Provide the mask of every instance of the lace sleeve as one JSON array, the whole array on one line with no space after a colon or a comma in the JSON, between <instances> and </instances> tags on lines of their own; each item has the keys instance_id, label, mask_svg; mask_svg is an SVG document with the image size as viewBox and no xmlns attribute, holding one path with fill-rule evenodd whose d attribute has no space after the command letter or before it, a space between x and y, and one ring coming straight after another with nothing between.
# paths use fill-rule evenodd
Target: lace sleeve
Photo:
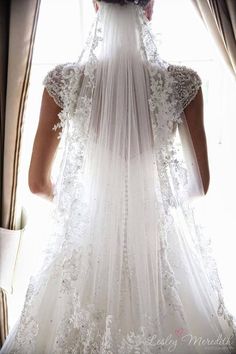
<instances>
[{"instance_id":1,"label":"lace sleeve","mask_svg":"<svg viewBox=\"0 0 236 354\"><path fill-rule=\"evenodd\" d=\"M171 76L172 80L172 92L173 96L172 98L176 105L176 108L180 116L183 111L190 103L196 96L202 84L201 79L197 72L190 68L185 66L169 65L168 70Z\"/></svg>"},{"instance_id":2,"label":"lace sleeve","mask_svg":"<svg viewBox=\"0 0 236 354\"><path fill-rule=\"evenodd\" d=\"M62 108L64 107L64 103L66 92L67 87L68 89L68 77L65 75L64 70L67 64L59 64L47 73L47 74L43 81L43 84L47 90L49 94L53 98L56 103L56 104Z\"/></svg>"}]
</instances>

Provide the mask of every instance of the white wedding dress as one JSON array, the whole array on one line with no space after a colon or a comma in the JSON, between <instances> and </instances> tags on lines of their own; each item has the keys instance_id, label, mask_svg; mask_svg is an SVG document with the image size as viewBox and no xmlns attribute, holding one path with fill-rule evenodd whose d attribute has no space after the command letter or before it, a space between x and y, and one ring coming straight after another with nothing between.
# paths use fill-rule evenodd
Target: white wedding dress
<instances>
[{"instance_id":1,"label":"white wedding dress","mask_svg":"<svg viewBox=\"0 0 236 354\"><path fill-rule=\"evenodd\" d=\"M84 50L77 62L59 65L50 71L43 81L49 93L63 110L59 113L60 122L52 129L62 129L59 135L64 146L60 170L54 188L53 213L54 227L43 254L41 267L31 277L22 314L4 343L1 354L103 354L152 354L173 352L178 354L207 353L234 353L233 336L235 332L235 321L224 305L221 286L207 235L202 234L200 226L196 222L193 206L194 197L203 195L196 161L187 129L183 110L196 95L201 85L201 80L197 73L190 68L168 64L159 57L151 29L141 6L132 4L121 6L102 2Z\"/></svg>"}]
</instances>

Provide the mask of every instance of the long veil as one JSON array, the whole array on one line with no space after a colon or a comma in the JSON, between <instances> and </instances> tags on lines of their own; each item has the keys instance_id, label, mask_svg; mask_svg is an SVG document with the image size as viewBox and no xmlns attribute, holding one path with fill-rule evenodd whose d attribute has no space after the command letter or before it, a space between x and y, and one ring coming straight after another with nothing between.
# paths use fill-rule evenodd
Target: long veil
<instances>
[{"instance_id":1,"label":"long veil","mask_svg":"<svg viewBox=\"0 0 236 354\"><path fill-rule=\"evenodd\" d=\"M215 338L221 332L229 334L235 331L235 325L223 302L221 286L208 240L196 224L191 203L195 196L203 196L203 189L196 159L184 116L183 109L197 94L201 81L196 73L187 68L176 68L160 58L153 34L141 6L130 4L122 6L100 2L100 7L85 47L77 62L59 65L46 76L44 82L49 92L61 107L60 123L52 128L62 129L59 135L65 145L60 171L55 184L54 207L55 231L51 236L39 272L32 277L20 325L16 332L18 348L24 348L26 354L35 346L51 353L93 353L119 353L157 353L167 347L158 340L181 328L190 333ZM201 348L189 347L180 349L180 353L200 353ZM28 334L23 344L21 337L25 328ZM39 314L40 305L45 310Z\"/></svg>"}]
</instances>

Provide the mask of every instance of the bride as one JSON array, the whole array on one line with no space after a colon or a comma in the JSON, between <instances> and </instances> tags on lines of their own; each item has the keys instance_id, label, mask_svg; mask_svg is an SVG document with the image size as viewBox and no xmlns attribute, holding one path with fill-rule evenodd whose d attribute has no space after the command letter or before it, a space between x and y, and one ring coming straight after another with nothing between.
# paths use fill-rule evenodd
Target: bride
<instances>
[{"instance_id":1,"label":"bride","mask_svg":"<svg viewBox=\"0 0 236 354\"><path fill-rule=\"evenodd\" d=\"M210 238L203 234L194 214L194 201L208 192L209 172L206 139L203 120L203 100L200 75L188 67L169 64L160 57L149 22L152 16L153 0L101 0L94 3L97 14L85 47L77 61L58 65L46 74L39 124L35 139L29 173L29 185L32 192L53 201L53 231L43 252L41 265L31 277L22 313L6 339L0 354L64 354L68 353L151 354L175 352L179 354L206 353L233 353L236 328L234 319L225 306L216 266L209 244ZM56 183L51 182L51 167L59 143L63 144L63 154Z\"/></svg>"}]
</instances>

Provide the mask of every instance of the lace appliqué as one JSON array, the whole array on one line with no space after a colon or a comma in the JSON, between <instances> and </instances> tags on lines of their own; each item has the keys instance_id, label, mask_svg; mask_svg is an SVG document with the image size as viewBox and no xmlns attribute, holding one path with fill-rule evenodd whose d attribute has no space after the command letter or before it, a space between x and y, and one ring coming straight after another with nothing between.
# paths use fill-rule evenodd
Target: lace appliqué
<instances>
[{"instance_id":1,"label":"lace appliqu\u00e9","mask_svg":"<svg viewBox=\"0 0 236 354\"><path fill-rule=\"evenodd\" d=\"M67 63L65 64L60 64L48 72L46 76L43 81L43 84L47 90L48 94L53 98L55 102L61 109L61 110L58 114L59 121L51 129L55 131L60 128L63 130L65 126L66 119L64 114L62 114L63 110L65 106L66 93L69 88L70 78L67 71L67 66L69 66L72 64ZM62 131L61 130L57 138L60 139L62 135Z\"/></svg>"},{"instance_id":2,"label":"lace appliqu\u00e9","mask_svg":"<svg viewBox=\"0 0 236 354\"><path fill-rule=\"evenodd\" d=\"M170 93L168 100L172 109L177 115L181 116L182 111L185 109L196 96L202 84L201 78L196 71L190 68L183 65L182 66L174 65L168 65L168 73L170 74L172 90ZM181 117L179 121L181 123Z\"/></svg>"},{"instance_id":3,"label":"lace appliqu\u00e9","mask_svg":"<svg viewBox=\"0 0 236 354\"><path fill-rule=\"evenodd\" d=\"M62 71L65 65L66 64L58 64L54 69L49 71L45 78L44 77L43 84L47 89L48 92L55 102L59 107L63 108L64 104L64 92L66 84L62 74Z\"/></svg>"},{"instance_id":4,"label":"lace appliqu\u00e9","mask_svg":"<svg viewBox=\"0 0 236 354\"><path fill-rule=\"evenodd\" d=\"M101 353L112 354L116 353L123 354L129 354L133 353L142 354L161 353L164 346L161 344L157 334L151 334L146 328L142 327L137 331L131 331L126 335L122 334L122 329L112 327L113 319L111 315L106 315L105 311L97 311L95 307L92 305L82 308L78 292L73 294L71 304L71 312L68 311L67 315L58 330L60 334L57 338L54 345L53 354L65 354L82 352L85 353Z\"/></svg>"}]
</instances>

